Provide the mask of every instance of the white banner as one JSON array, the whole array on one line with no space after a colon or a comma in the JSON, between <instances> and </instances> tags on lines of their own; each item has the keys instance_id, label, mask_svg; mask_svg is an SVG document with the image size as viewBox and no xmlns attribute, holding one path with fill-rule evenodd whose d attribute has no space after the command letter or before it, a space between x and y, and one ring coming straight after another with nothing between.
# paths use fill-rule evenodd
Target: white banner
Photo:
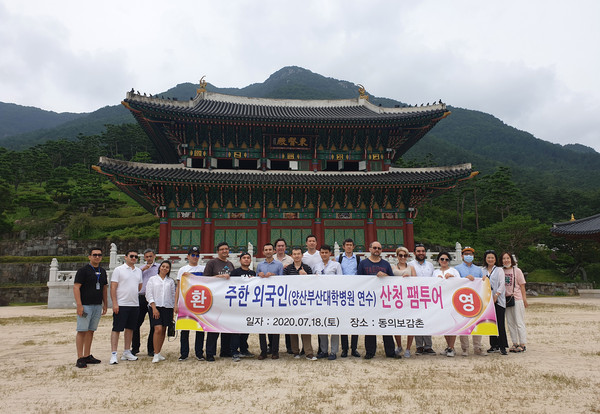
<instances>
[{"instance_id":1,"label":"white banner","mask_svg":"<svg viewBox=\"0 0 600 414\"><path fill-rule=\"evenodd\" d=\"M245 278L233 277L228 280L213 277L193 276L184 276L181 281L178 317L175 329L239 333L257 333L399 335L497 335L495 311L487 278L472 280L457 278L444 279L438 278L319 275L300 275L296 276L275 276L267 278Z\"/></svg>"}]
</instances>

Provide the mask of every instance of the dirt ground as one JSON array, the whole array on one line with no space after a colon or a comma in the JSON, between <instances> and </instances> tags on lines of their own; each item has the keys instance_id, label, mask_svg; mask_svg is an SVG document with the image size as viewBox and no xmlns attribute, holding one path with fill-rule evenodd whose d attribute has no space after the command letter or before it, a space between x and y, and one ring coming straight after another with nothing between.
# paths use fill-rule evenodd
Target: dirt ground
<instances>
[{"instance_id":1,"label":"dirt ground","mask_svg":"<svg viewBox=\"0 0 600 414\"><path fill-rule=\"evenodd\" d=\"M203 410L228 412L381 413L389 412L466 413L477 412L600 413L600 300L574 298L532 298L526 316L528 339L527 352L521 354L457 357L421 356L398 360L384 358L381 337L378 337L378 355L372 360L352 358L310 361L282 353L279 360L244 359L236 364L228 358L211 363L198 361L193 358L178 363L179 341L167 342L162 351L168 360L153 365L143 349L138 361L122 361L117 365L109 366L111 315L103 317L93 342L92 353L103 362L84 369L75 368L75 310L49 310L44 306L0 308L0 336L2 340L0 374L3 384L0 411L9 413L132 412L158 413ZM250 335L250 350L258 354L258 335ZM434 337L434 349L441 352L446 344L441 337ZM359 342L359 352L364 353L362 336ZM147 321L141 335L147 334ZM318 340L313 335L313 347Z\"/></svg>"}]
</instances>

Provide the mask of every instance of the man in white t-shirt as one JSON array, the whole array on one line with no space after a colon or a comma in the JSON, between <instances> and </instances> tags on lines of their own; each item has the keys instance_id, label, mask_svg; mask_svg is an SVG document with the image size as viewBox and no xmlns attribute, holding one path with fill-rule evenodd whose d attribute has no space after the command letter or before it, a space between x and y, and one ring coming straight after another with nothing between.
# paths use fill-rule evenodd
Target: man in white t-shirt
<instances>
[{"instance_id":1,"label":"man in white t-shirt","mask_svg":"<svg viewBox=\"0 0 600 414\"><path fill-rule=\"evenodd\" d=\"M181 282L182 275L202 275L204 270L204 265L198 265L200 254L198 246L193 246L188 251L188 257L187 255L188 264L181 267L178 272L176 286L174 315L178 315L178 303L180 294ZM179 361L183 361L187 359L189 355L189 330L180 330L180 354ZM195 346L195 355L197 360L202 361L204 360L204 354L203 350L204 346L204 331L196 331Z\"/></svg>"},{"instance_id":2,"label":"man in white t-shirt","mask_svg":"<svg viewBox=\"0 0 600 414\"><path fill-rule=\"evenodd\" d=\"M306 245L307 251L303 253L303 258L302 262L308 265L314 271L317 264L322 262L319 252L316 248L317 244L317 236L311 234L306 237Z\"/></svg>"},{"instance_id":3,"label":"man in white t-shirt","mask_svg":"<svg viewBox=\"0 0 600 414\"><path fill-rule=\"evenodd\" d=\"M433 277L434 267L432 263L426 260L426 247L422 244L416 244L414 252L416 259L407 264L414 267L417 277ZM436 355L432 348L432 336L415 336L415 340L417 348L415 353L418 355ZM407 353L409 354L411 350L407 349Z\"/></svg>"},{"instance_id":4,"label":"man in white t-shirt","mask_svg":"<svg viewBox=\"0 0 600 414\"><path fill-rule=\"evenodd\" d=\"M313 268L313 272L318 275L343 275L342 269L339 263L331 259L332 249L329 245L323 244L319 252L322 260ZM335 360L337 357L337 353L339 349L339 345L340 335L331 335L331 351L329 354L329 338L327 334L318 334L320 350L317 354L318 359L327 357L330 360Z\"/></svg>"},{"instance_id":5,"label":"man in white t-shirt","mask_svg":"<svg viewBox=\"0 0 600 414\"><path fill-rule=\"evenodd\" d=\"M126 360L133 361L138 359L131 351L133 332L137 325L139 310L139 302L138 293L142 286L142 271L134 265L138 258L138 253L134 250L129 250L125 256L125 263L114 270L111 277L111 295L113 311L113 326L111 334L111 351L110 365L118 364L117 357L117 351L120 332L125 331L124 336L124 351L120 360Z\"/></svg>"}]
</instances>

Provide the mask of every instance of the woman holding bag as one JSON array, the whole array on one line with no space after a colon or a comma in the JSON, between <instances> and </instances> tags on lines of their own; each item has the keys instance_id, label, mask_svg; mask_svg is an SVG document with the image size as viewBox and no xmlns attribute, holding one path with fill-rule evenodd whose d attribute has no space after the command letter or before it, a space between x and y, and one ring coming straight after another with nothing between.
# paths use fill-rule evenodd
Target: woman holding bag
<instances>
[{"instance_id":1,"label":"woman holding bag","mask_svg":"<svg viewBox=\"0 0 600 414\"><path fill-rule=\"evenodd\" d=\"M524 320L524 315L525 309L528 305L526 297L525 282L524 276L521 270L517 267L512 255L507 252L503 252L501 258L505 276L506 302L506 318L511 338L513 344L509 350L511 352L522 352L526 351L526 332Z\"/></svg>"},{"instance_id":2,"label":"woman holding bag","mask_svg":"<svg viewBox=\"0 0 600 414\"><path fill-rule=\"evenodd\" d=\"M499 334L498 336L490 336L490 348L487 353L499 352L503 355L507 355L506 349L508 345L505 326L505 309L506 305L505 292L505 275L501 267L497 266L498 259L494 250L487 250L484 254L484 259L485 265L483 268L484 273L489 279L493 297Z\"/></svg>"}]
</instances>

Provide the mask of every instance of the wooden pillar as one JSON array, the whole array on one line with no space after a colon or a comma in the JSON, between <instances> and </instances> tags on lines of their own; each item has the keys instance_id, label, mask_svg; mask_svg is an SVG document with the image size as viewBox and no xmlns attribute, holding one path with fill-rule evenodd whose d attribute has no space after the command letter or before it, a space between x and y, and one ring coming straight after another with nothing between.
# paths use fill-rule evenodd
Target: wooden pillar
<instances>
[{"instance_id":1,"label":"wooden pillar","mask_svg":"<svg viewBox=\"0 0 600 414\"><path fill-rule=\"evenodd\" d=\"M214 234L213 225L212 221L210 217L206 217L203 222L201 238L202 238L200 249L201 252L213 252L214 248Z\"/></svg>"},{"instance_id":2,"label":"wooden pillar","mask_svg":"<svg viewBox=\"0 0 600 414\"><path fill-rule=\"evenodd\" d=\"M159 227L159 244L157 253L162 254L170 253L170 246L169 241L170 237L169 226L169 220L165 217L161 217Z\"/></svg>"},{"instance_id":3,"label":"wooden pillar","mask_svg":"<svg viewBox=\"0 0 600 414\"><path fill-rule=\"evenodd\" d=\"M373 218L368 218L366 222L366 223L365 245L367 250L370 244L371 243L376 240L376 231L375 227L374 220Z\"/></svg>"},{"instance_id":4,"label":"wooden pillar","mask_svg":"<svg viewBox=\"0 0 600 414\"><path fill-rule=\"evenodd\" d=\"M414 250L414 231L412 219L407 219L405 222L404 243L405 246L409 251L413 252Z\"/></svg>"},{"instance_id":5,"label":"wooden pillar","mask_svg":"<svg viewBox=\"0 0 600 414\"><path fill-rule=\"evenodd\" d=\"M258 232L258 246L255 247L256 257L264 257L263 252L263 245L270 242L269 225L269 221L266 217L262 217L260 221Z\"/></svg>"}]
</instances>

